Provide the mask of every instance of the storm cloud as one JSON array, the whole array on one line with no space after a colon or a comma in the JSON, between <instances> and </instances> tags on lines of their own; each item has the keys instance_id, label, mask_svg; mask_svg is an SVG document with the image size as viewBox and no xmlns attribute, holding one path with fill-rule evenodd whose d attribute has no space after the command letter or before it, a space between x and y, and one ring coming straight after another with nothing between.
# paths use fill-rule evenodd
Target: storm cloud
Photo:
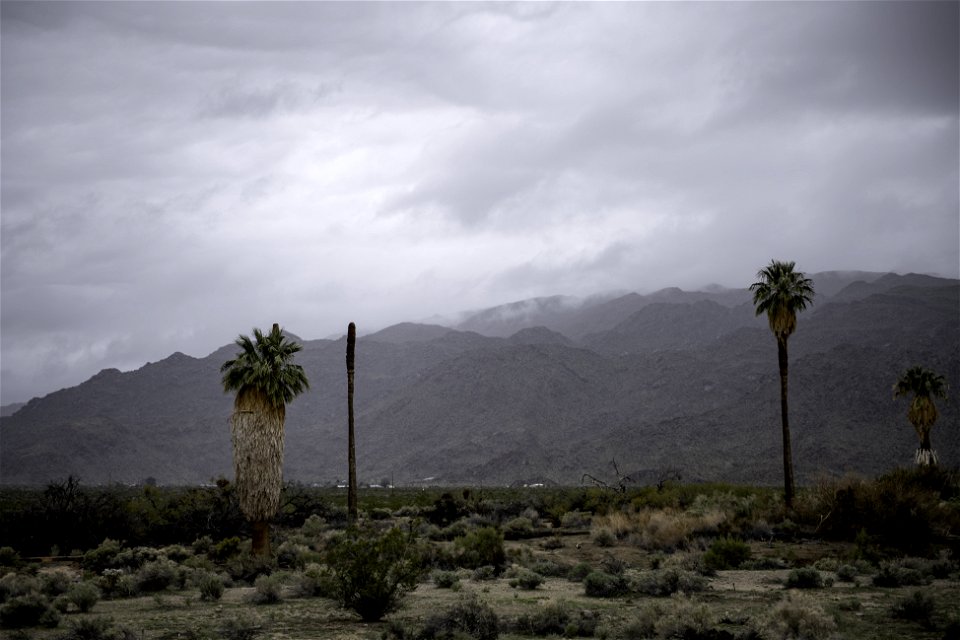
<instances>
[{"instance_id":1,"label":"storm cloud","mask_svg":"<svg viewBox=\"0 0 960 640\"><path fill-rule=\"evenodd\" d=\"M366 330L535 296L707 285L745 286L771 258L795 260L802 270L865 269L960 276L960 77L957 3L166 3L3 2L0 6L2 73L2 190L0 335L3 403L22 401L83 380L105 367L135 368L179 350L199 357L243 334L276 321L305 339L340 335L351 320Z\"/></svg>"}]
</instances>

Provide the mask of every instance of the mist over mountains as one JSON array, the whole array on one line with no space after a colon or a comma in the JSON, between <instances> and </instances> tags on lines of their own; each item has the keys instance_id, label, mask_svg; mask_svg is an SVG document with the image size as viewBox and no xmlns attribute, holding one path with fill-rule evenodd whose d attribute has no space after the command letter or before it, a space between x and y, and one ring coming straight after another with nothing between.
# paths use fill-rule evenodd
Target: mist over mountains
<instances>
[{"instance_id":1,"label":"mist over mountains","mask_svg":"<svg viewBox=\"0 0 960 640\"><path fill-rule=\"evenodd\" d=\"M650 482L671 471L686 479L778 484L781 476L778 373L775 342L764 317L756 318L748 290L711 287L694 293L671 288L647 295L598 296L582 300L559 296L522 301L478 311L454 326L402 323L357 339L356 412L358 474L362 482L497 484L544 482L579 484L584 473L612 480L612 459L638 482ZM893 400L891 388L901 371L918 363L942 374L955 390L960 382L960 281L927 276L852 272L814 274L817 295L813 307L798 315L798 329L790 341L790 409L796 470L799 482L810 482L820 474L876 473L911 462L917 439L906 417L908 400ZM138 482L150 476L165 484L201 483L232 472L229 427L232 398L221 390L219 368L236 350L232 343L201 359L179 353L131 372L106 369L82 384L5 410L0 421L0 480L5 484L37 484L74 474L85 483ZM346 410L345 339L305 341L296 361L305 367L312 388L287 408L285 479L329 484L346 478ZM953 399L939 405L940 417L931 435L943 465L960 465L960 413Z\"/></svg>"}]
</instances>

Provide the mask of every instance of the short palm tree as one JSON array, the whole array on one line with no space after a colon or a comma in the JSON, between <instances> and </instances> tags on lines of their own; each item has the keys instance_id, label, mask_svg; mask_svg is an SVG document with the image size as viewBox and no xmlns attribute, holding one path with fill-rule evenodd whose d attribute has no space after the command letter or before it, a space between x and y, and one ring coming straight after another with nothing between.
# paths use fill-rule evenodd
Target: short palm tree
<instances>
[{"instance_id":1,"label":"short palm tree","mask_svg":"<svg viewBox=\"0 0 960 640\"><path fill-rule=\"evenodd\" d=\"M767 314L770 328L777 340L780 383L785 499L787 509L793 509L794 479L789 425L787 392L788 384L788 357L787 342L797 325L796 314L812 303L814 294L813 283L801 272L795 271L795 262L783 262L772 260L768 266L760 270L757 275L758 281L750 286L757 315Z\"/></svg>"},{"instance_id":2,"label":"short palm tree","mask_svg":"<svg viewBox=\"0 0 960 640\"><path fill-rule=\"evenodd\" d=\"M938 413L933 398L947 399L947 386L944 377L920 366L914 366L904 372L893 387L894 398L914 394L908 412L908 419L914 427L920 440L920 445L916 452L915 461L919 466L937 465L937 456L931 445L930 432L938 417Z\"/></svg>"},{"instance_id":3,"label":"short palm tree","mask_svg":"<svg viewBox=\"0 0 960 640\"><path fill-rule=\"evenodd\" d=\"M302 349L301 344L285 339L278 324L274 324L271 332L265 336L258 328L253 330L254 340L240 334L235 343L241 349L234 358L224 363L221 368L224 390L236 392L231 422L235 483L241 510L251 523L253 530L252 552L265 556L270 550L268 521L277 513L282 488L285 406L310 386L302 367L292 363L293 355Z\"/></svg>"}]
</instances>

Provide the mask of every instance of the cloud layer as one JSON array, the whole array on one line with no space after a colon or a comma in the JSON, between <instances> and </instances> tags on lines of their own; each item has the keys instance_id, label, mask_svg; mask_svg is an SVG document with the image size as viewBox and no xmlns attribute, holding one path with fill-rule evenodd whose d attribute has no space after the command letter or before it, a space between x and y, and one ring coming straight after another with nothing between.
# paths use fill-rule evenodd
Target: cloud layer
<instances>
[{"instance_id":1,"label":"cloud layer","mask_svg":"<svg viewBox=\"0 0 960 640\"><path fill-rule=\"evenodd\" d=\"M371 330L396 322L555 293L582 295L611 289L652 290L665 286L744 285L772 258L796 260L802 270L859 269L933 272L957 278L960 263L958 4L954 3L449 3L1 3L2 46L2 403L20 401L80 382L103 367L133 368L177 350L202 356L251 328L278 321L305 339L342 333L350 320Z\"/></svg>"}]
</instances>

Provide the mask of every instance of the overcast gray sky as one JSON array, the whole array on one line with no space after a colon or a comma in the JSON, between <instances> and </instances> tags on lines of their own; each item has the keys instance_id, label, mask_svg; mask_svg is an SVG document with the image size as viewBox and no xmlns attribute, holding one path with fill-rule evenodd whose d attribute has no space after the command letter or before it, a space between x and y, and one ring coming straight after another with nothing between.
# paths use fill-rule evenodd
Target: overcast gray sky
<instances>
[{"instance_id":1,"label":"overcast gray sky","mask_svg":"<svg viewBox=\"0 0 960 640\"><path fill-rule=\"evenodd\" d=\"M198 357L275 320L307 340L342 333L350 320L364 330L537 296L706 285L746 286L771 258L795 260L802 271L856 269L960 275L960 134L958 130L958 4L954 2L561 4L279 3L23 3L2 1L2 318L2 403L21 401L81 382L106 366L133 369L179 350Z\"/></svg>"}]
</instances>

